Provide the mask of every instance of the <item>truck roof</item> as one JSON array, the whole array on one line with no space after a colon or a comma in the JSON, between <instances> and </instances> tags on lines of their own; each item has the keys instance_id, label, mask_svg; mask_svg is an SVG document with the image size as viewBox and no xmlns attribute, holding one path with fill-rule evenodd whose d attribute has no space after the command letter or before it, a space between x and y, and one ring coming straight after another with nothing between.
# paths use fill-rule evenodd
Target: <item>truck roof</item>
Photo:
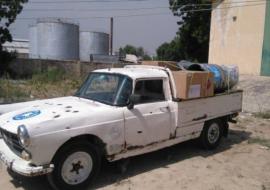
<instances>
[{"instance_id":1,"label":"truck roof","mask_svg":"<svg viewBox=\"0 0 270 190\"><path fill-rule=\"evenodd\" d=\"M114 73L119 74L126 75L133 79L142 78L150 78L148 77L155 78L168 78L168 76L166 72L164 72L166 68L154 66L149 66L141 65L139 66L127 66L123 68L112 68L96 70L94 72L110 73Z\"/></svg>"}]
</instances>

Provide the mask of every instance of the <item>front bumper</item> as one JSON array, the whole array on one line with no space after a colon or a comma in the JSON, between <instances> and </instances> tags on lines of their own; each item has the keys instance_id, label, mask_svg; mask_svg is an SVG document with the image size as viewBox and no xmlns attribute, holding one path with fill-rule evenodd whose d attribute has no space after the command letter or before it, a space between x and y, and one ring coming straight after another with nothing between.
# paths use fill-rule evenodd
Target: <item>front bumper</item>
<instances>
[{"instance_id":1,"label":"front bumper","mask_svg":"<svg viewBox=\"0 0 270 190\"><path fill-rule=\"evenodd\" d=\"M12 171L21 175L26 176L32 177L33 176L38 176L47 174L52 172L54 167L52 164L45 166L34 166L28 161L24 160L13 153L5 143L3 139L0 139L0 161L1 161Z\"/></svg>"}]
</instances>

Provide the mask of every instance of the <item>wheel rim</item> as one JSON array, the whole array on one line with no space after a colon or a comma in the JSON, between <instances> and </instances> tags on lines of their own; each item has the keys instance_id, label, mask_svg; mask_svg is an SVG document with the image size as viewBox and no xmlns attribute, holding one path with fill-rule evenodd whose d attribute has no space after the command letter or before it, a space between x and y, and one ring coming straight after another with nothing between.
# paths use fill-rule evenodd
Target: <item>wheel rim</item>
<instances>
[{"instance_id":1,"label":"wheel rim","mask_svg":"<svg viewBox=\"0 0 270 190\"><path fill-rule=\"evenodd\" d=\"M211 124L208 130L208 140L210 144L213 144L217 142L219 138L220 132L219 127L217 123L213 123L212 126Z\"/></svg>"},{"instance_id":2,"label":"wheel rim","mask_svg":"<svg viewBox=\"0 0 270 190\"><path fill-rule=\"evenodd\" d=\"M92 171L93 167L93 161L91 155L85 152L76 152L67 157L62 167L62 172L61 170L62 177L65 182L70 185L77 185L84 182L88 178Z\"/></svg>"}]
</instances>

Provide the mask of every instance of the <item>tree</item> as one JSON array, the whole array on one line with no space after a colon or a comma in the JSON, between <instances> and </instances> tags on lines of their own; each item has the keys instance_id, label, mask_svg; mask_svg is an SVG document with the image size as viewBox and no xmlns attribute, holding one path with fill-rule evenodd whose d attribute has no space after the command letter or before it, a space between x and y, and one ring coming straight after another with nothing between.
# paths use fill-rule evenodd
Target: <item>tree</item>
<instances>
[{"instance_id":1,"label":"tree","mask_svg":"<svg viewBox=\"0 0 270 190\"><path fill-rule=\"evenodd\" d=\"M136 57L140 57L144 60L152 60L152 59L147 53L144 49L143 47L135 47L131 45L126 45L126 46L122 48L123 47L120 47L119 52L120 55L132 54L138 56Z\"/></svg>"},{"instance_id":2,"label":"tree","mask_svg":"<svg viewBox=\"0 0 270 190\"><path fill-rule=\"evenodd\" d=\"M25 3L29 1L27 0L0 0L0 74L4 74L3 73L7 68L7 62L11 60L13 56L13 55L8 54L7 52L3 52L2 45L3 44L8 41L9 42L13 41L12 40L12 36L9 30L9 26L15 21L18 14L22 11L24 2Z\"/></svg>"},{"instance_id":3,"label":"tree","mask_svg":"<svg viewBox=\"0 0 270 190\"><path fill-rule=\"evenodd\" d=\"M210 32L211 14L211 10L199 11L202 9L212 9L211 1L207 0L169 0L170 5L174 15L179 17L180 21L178 22L179 28L176 38L172 42L161 45L157 50L158 58L162 59L166 59L170 60L179 61L183 59L191 61L202 62L208 62L209 40ZM164 47L169 49L164 53Z\"/></svg>"},{"instance_id":4,"label":"tree","mask_svg":"<svg viewBox=\"0 0 270 190\"><path fill-rule=\"evenodd\" d=\"M25 3L29 1L27 0L1 0L0 3L0 43L0 47L2 47L3 46L1 45L7 41L11 42L12 41L12 37L8 29L11 24L15 21L18 14L22 11L24 2ZM1 49L2 51L2 48Z\"/></svg>"},{"instance_id":5,"label":"tree","mask_svg":"<svg viewBox=\"0 0 270 190\"><path fill-rule=\"evenodd\" d=\"M183 57L180 45L179 37L175 37L170 43L165 43L160 46L157 50L157 58L158 60L175 61L179 61Z\"/></svg>"},{"instance_id":6,"label":"tree","mask_svg":"<svg viewBox=\"0 0 270 190\"><path fill-rule=\"evenodd\" d=\"M120 47L119 52L121 55L130 54L137 55L137 52L135 47L131 45L126 45L126 46L122 48L123 47Z\"/></svg>"}]
</instances>

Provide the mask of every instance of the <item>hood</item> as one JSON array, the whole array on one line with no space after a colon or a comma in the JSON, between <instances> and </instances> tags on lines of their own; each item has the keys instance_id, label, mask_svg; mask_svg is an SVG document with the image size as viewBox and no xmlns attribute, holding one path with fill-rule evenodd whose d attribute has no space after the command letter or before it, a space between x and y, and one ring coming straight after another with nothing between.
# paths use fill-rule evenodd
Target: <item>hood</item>
<instances>
[{"instance_id":1,"label":"hood","mask_svg":"<svg viewBox=\"0 0 270 190\"><path fill-rule=\"evenodd\" d=\"M91 113L98 112L105 109L111 109L111 106L106 105L96 102L89 100L76 97L65 97L63 98L59 98L44 100L23 103L17 104L5 105L5 107L13 107L13 111L11 111L0 116L0 127L5 130L16 134L19 125L25 125L31 134L31 129L34 128L41 127L45 125L52 125L70 122L77 119L81 119L85 117L89 117ZM19 109L14 109L17 107ZM1 105L0 110L1 112Z\"/></svg>"}]
</instances>

